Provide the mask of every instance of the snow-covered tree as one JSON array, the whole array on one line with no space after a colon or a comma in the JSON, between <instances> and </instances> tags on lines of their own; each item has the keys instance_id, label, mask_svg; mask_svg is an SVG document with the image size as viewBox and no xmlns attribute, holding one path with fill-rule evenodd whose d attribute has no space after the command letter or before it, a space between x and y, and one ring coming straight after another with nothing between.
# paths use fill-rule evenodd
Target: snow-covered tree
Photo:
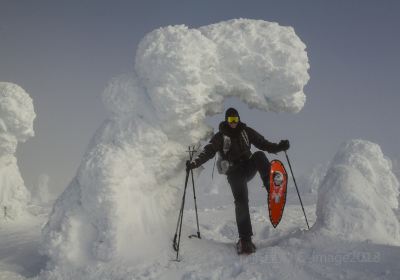
<instances>
[{"instance_id":1,"label":"snow-covered tree","mask_svg":"<svg viewBox=\"0 0 400 280\"><path fill-rule=\"evenodd\" d=\"M398 200L399 192L399 182L393 173L391 163L383 154L379 145L365 140L352 140L344 143L335 156L318 191L317 220L314 229L323 233L348 240L364 241L371 240L377 243L400 245L400 224L395 213L399 206Z\"/></svg>"},{"instance_id":2,"label":"snow-covered tree","mask_svg":"<svg viewBox=\"0 0 400 280\"><path fill-rule=\"evenodd\" d=\"M297 36L292 28L260 20L238 19L194 29L182 25L160 28L150 33L141 41L136 56L134 72L118 77L111 81L103 96L103 100L110 114L93 138L82 161L76 176L55 204L54 210L44 231L44 248L53 263L60 269L64 266L81 267L88 264L109 262L115 260L142 261L148 257L156 257L170 249L170 240L166 232L173 232L168 218L172 212L175 216L178 205L178 190L184 177L184 165L188 144L195 144L212 134L212 128L205 123L206 116L223 112L223 99L234 95L252 107L267 111L299 112L305 104L304 87L309 79L308 70L309 66L305 45Z\"/></svg>"},{"instance_id":3,"label":"snow-covered tree","mask_svg":"<svg viewBox=\"0 0 400 280\"><path fill-rule=\"evenodd\" d=\"M7 219L16 219L26 211L26 206L30 199L30 194L25 185L20 173L15 155L18 142L24 142L29 138L34 136L33 126L33 122L36 116L34 110L32 99L21 87L15 84L4 82L0 82L0 220Z\"/></svg>"},{"instance_id":4,"label":"snow-covered tree","mask_svg":"<svg viewBox=\"0 0 400 280\"><path fill-rule=\"evenodd\" d=\"M35 203L39 205L45 206L46 205L50 202L49 183L50 179L49 175L45 174L40 174L38 178L37 185L31 190L32 200Z\"/></svg>"}]
</instances>

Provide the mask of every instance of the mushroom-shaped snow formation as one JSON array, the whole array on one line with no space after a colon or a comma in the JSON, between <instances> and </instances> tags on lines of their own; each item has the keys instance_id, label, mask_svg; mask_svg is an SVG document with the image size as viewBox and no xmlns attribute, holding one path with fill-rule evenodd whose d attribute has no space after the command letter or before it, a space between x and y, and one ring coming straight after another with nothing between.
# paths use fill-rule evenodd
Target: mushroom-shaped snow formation
<instances>
[{"instance_id":1,"label":"mushroom-shaped snow formation","mask_svg":"<svg viewBox=\"0 0 400 280\"><path fill-rule=\"evenodd\" d=\"M141 41L136 56L134 72L113 79L103 94L103 100L110 114L108 120L98 129L84 157L76 177L55 204L54 210L44 231L45 248L53 263L80 266L95 262L119 259L130 260L142 260L147 256L151 257L170 250L171 244L170 237L174 223L167 219L172 212L174 221L182 186L187 146L196 143L210 135L213 129L205 124L205 116L222 112L224 98L234 95L250 106L265 110L297 112L303 107L305 100L303 89L308 80L308 60L304 45L291 27L284 27L266 21L238 19L194 29L182 25L160 28L150 33Z\"/></svg>"},{"instance_id":2,"label":"mushroom-shaped snow formation","mask_svg":"<svg viewBox=\"0 0 400 280\"><path fill-rule=\"evenodd\" d=\"M34 111L32 99L22 88L15 84L4 82L0 82L0 214L0 219L15 219L26 211L26 206L30 198L29 193L25 186L18 167L15 155L18 142L24 142L29 138L34 136L33 126L33 122L36 116Z\"/></svg>"},{"instance_id":3,"label":"mushroom-shaped snow formation","mask_svg":"<svg viewBox=\"0 0 400 280\"><path fill-rule=\"evenodd\" d=\"M400 224L393 210L398 208L399 182L393 173L390 160L384 157L380 147L376 144L362 140L353 140L344 144L335 156L318 191L317 220L314 229L325 234L336 236L343 239L361 241L370 240L376 243L400 245Z\"/></svg>"}]
</instances>

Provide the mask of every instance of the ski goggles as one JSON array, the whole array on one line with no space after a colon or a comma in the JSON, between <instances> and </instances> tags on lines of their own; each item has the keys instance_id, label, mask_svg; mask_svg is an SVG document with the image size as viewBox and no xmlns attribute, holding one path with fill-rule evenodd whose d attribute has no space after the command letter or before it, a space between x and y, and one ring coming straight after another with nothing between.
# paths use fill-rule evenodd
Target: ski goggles
<instances>
[{"instance_id":1,"label":"ski goggles","mask_svg":"<svg viewBox=\"0 0 400 280\"><path fill-rule=\"evenodd\" d=\"M238 123L239 121L239 117L237 116L230 116L230 118L229 116L227 120L228 122L229 123Z\"/></svg>"}]
</instances>

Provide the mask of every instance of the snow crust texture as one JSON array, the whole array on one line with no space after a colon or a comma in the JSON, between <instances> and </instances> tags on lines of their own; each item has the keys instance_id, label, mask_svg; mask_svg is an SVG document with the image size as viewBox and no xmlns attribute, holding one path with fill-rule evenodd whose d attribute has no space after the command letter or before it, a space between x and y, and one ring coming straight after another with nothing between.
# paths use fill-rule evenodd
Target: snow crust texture
<instances>
[{"instance_id":1,"label":"snow crust texture","mask_svg":"<svg viewBox=\"0 0 400 280\"><path fill-rule=\"evenodd\" d=\"M400 225L394 211L398 210L399 183L392 171L391 161L384 156L379 145L363 140L351 140L344 144L335 156L318 191L317 220L314 229L325 234L336 236L347 240L362 241L370 240L376 243L385 244L400 245Z\"/></svg>"},{"instance_id":2,"label":"snow crust texture","mask_svg":"<svg viewBox=\"0 0 400 280\"><path fill-rule=\"evenodd\" d=\"M18 85L6 82L0 82L0 220L9 219L15 219L26 211L26 207L30 197L29 191L26 189L17 164L17 160L15 154L18 142L24 142L29 138L34 136L33 123L36 116L34 111L33 102L28 93Z\"/></svg>"},{"instance_id":3,"label":"snow crust texture","mask_svg":"<svg viewBox=\"0 0 400 280\"><path fill-rule=\"evenodd\" d=\"M56 203L49 221L44 230L44 249L54 265L75 267L119 260L139 262L170 250L171 242L168 232L172 234L184 179L184 163L187 157L187 146L209 137L213 129L205 124L205 116L223 112L223 99L234 95L250 106L264 110L298 112L304 106L305 98L303 88L309 79L308 70L309 66L305 46L296 35L293 28L258 20L238 19L193 29L183 25L160 28L146 35L139 45L135 61L134 71L117 77L110 82L102 97L109 114L108 118L95 134L80 165L77 175ZM167 219L172 212L174 217L174 223Z\"/></svg>"}]
</instances>

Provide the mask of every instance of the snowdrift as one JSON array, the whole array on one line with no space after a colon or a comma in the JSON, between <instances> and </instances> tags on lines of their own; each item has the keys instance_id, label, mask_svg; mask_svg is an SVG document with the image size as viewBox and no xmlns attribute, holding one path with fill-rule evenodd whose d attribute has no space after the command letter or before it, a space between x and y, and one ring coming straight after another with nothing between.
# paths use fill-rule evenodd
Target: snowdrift
<instances>
[{"instance_id":1,"label":"snowdrift","mask_svg":"<svg viewBox=\"0 0 400 280\"><path fill-rule=\"evenodd\" d=\"M36 116L35 114L32 100L25 90L15 84L4 82L0 82L0 220L9 219L14 220L23 214L27 211L26 206L30 199L30 194L25 185L20 173L15 155L18 142L24 142L29 138L34 136L33 123Z\"/></svg>"},{"instance_id":2,"label":"snowdrift","mask_svg":"<svg viewBox=\"0 0 400 280\"><path fill-rule=\"evenodd\" d=\"M177 221L169 223L168 217L172 210L175 218L182 185L187 146L209 137L213 129L205 124L205 117L222 112L224 98L234 95L250 106L264 110L298 112L304 106L305 98L303 89L309 78L307 71L309 67L305 46L296 35L293 28L263 21L238 19L194 29L183 25L160 28L150 33L141 41L136 55L134 71L113 79L103 94L103 101L109 112L109 117L95 134L82 161L76 176L66 190L56 202L50 218L44 230L44 250L56 267L74 268L118 260L139 263L171 249L170 234Z\"/></svg>"},{"instance_id":3,"label":"snowdrift","mask_svg":"<svg viewBox=\"0 0 400 280\"><path fill-rule=\"evenodd\" d=\"M317 220L314 229L324 234L338 237L347 240L362 241L369 240L375 243L384 244L400 245L400 224L394 212L398 207L399 183L392 171L391 162L383 154L378 145L364 140L353 140L344 144L335 156L318 191Z\"/></svg>"}]
</instances>

